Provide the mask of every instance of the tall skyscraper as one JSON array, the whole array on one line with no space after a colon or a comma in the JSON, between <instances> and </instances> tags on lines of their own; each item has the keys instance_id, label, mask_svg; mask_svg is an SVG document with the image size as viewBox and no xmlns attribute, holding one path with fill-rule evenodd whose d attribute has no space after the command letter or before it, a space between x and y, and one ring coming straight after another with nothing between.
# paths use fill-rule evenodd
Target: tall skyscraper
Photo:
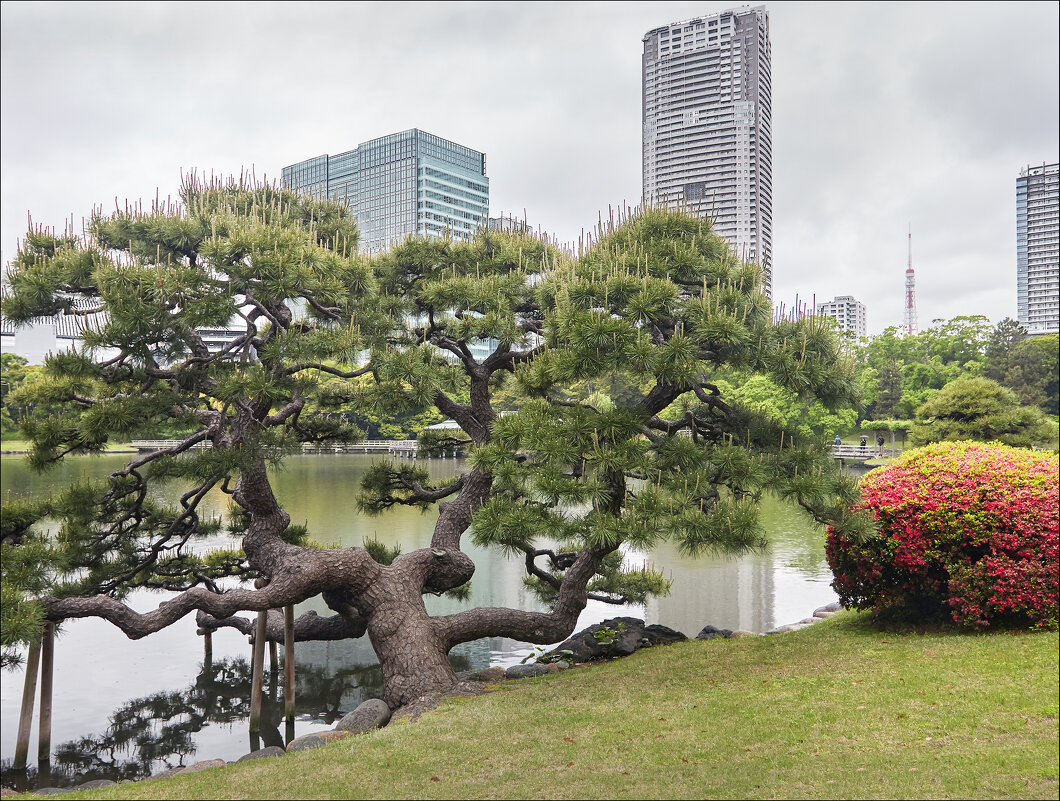
<instances>
[{"instance_id":1,"label":"tall skyscraper","mask_svg":"<svg viewBox=\"0 0 1060 801\"><path fill-rule=\"evenodd\" d=\"M772 297L771 83L768 13L763 5L730 10L653 29L643 36L642 112L643 132L643 199L649 203L684 206L712 218L715 230L732 244L740 258L756 262L763 268L764 290Z\"/></svg>"},{"instance_id":2,"label":"tall skyscraper","mask_svg":"<svg viewBox=\"0 0 1060 801\"><path fill-rule=\"evenodd\" d=\"M281 180L285 187L321 198L328 197L348 204L361 230L360 249L374 252L386 248L412 234L435 236L449 235L456 239L466 240L485 227L488 216L489 182L485 172L485 154L417 129L412 129L359 144L355 149L332 156L326 154L284 167Z\"/></svg>"},{"instance_id":3,"label":"tall skyscraper","mask_svg":"<svg viewBox=\"0 0 1060 801\"><path fill-rule=\"evenodd\" d=\"M867 314L865 305L857 300L852 296L837 296L831 301L817 303L817 315L831 317L836 321L840 330L854 333L858 337L867 337Z\"/></svg>"},{"instance_id":4,"label":"tall skyscraper","mask_svg":"<svg viewBox=\"0 0 1060 801\"><path fill-rule=\"evenodd\" d=\"M1032 336L1060 332L1060 163L1026 167L1021 170L1016 183L1017 211L1017 318Z\"/></svg>"}]
</instances>

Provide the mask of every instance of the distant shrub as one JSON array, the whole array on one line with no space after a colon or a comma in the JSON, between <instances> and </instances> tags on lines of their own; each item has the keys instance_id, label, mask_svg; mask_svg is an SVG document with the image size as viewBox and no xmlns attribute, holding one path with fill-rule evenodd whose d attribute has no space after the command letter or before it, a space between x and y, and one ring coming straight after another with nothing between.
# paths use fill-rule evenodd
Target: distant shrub
<instances>
[{"instance_id":1,"label":"distant shrub","mask_svg":"<svg viewBox=\"0 0 1060 801\"><path fill-rule=\"evenodd\" d=\"M910 451L888 466L873 471L862 481L863 507L873 511L880 527L877 535L860 545L829 529L826 552L834 577L833 585L845 607L874 610L882 617L909 621L952 620L959 625L971 627L1009 626L1047 628L1057 627L1058 591L1058 475L1057 455L992 444L957 442L936 444Z\"/></svg>"}]
</instances>

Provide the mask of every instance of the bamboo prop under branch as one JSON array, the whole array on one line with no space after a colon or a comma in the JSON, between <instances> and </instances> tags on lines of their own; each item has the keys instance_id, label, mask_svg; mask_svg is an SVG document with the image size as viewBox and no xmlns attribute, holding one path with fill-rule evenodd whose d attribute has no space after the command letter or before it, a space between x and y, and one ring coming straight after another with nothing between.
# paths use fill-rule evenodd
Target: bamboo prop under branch
<instances>
[{"instance_id":1,"label":"bamboo prop under branch","mask_svg":"<svg viewBox=\"0 0 1060 801\"><path fill-rule=\"evenodd\" d=\"M249 727L252 733L260 732L260 722L262 706L265 636L265 612L259 612L257 618L257 625L252 654L252 682Z\"/></svg>"},{"instance_id":2,"label":"bamboo prop under branch","mask_svg":"<svg viewBox=\"0 0 1060 801\"><path fill-rule=\"evenodd\" d=\"M260 731L260 724L262 705L264 660L264 653L266 638L267 609L257 613L256 629L252 655L252 682L249 726L252 738ZM262 579L257 579L254 586L259 590L267 583Z\"/></svg>"},{"instance_id":3,"label":"bamboo prop under branch","mask_svg":"<svg viewBox=\"0 0 1060 801\"><path fill-rule=\"evenodd\" d=\"M55 624L51 622L47 622L44 629L41 652L40 681L40 705L38 735L38 767L50 763L52 718Z\"/></svg>"},{"instance_id":4,"label":"bamboo prop under branch","mask_svg":"<svg viewBox=\"0 0 1060 801\"><path fill-rule=\"evenodd\" d=\"M24 685L15 753L12 769L20 771L26 769L34 705L41 647L41 641L37 640L30 645L26 660Z\"/></svg>"},{"instance_id":5,"label":"bamboo prop under branch","mask_svg":"<svg viewBox=\"0 0 1060 801\"><path fill-rule=\"evenodd\" d=\"M284 607L284 684L285 716L289 724L293 725L295 714L295 668L294 645L294 607L290 604Z\"/></svg>"}]
</instances>

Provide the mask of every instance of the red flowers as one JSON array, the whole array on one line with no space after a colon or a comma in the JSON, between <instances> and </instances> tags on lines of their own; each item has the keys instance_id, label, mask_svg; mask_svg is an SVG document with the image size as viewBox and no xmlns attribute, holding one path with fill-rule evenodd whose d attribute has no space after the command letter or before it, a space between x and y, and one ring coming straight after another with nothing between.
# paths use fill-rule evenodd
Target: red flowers
<instances>
[{"instance_id":1,"label":"red flowers","mask_svg":"<svg viewBox=\"0 0 1060 801\"><path fill-rule=\"evenodd\" d=\"M863 507L873 510L879 525L878 535L858 545L829 530L826 553L835 578L832 584L846 607L873 610L884 616L913 621L950 617L959 625L985 628L994 625L1047 628L1057 627L1060 478L1057 455L990 444L960 442L940 443L908 452L889 466L873 471L862 481Z\"/></svg>"}]
</instances>

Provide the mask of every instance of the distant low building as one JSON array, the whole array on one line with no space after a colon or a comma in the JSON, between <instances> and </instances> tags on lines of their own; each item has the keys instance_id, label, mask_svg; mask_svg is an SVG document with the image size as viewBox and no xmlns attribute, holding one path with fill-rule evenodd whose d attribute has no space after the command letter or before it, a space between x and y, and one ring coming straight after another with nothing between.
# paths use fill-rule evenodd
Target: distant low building
<instances>
[{"instance_id":1,"label":"distant low building","mask_svg":"<svg viewBox=\"0 0 1060 801\"><path fill-rule=\"evenodd\" d=\"M837 296L831 301L817 303L817 315L833 318L837 322L840 330L850 332L859 337L867 337L867 314L865 305L858 301L852 296Z\"/></svg>"},{"instance_id":2,"label":"distant low building","mask_svg":"<svg viewBox=\"0 0 1060 801\"><path fill-rule=\"evenodd\" d=\"M489 217L487 223L487 230L492 231L498 231L511 233L528 234L533 233L532 227L524 220L520 220L511 216L501 216L499 217Z\"/></svg>"},{"instance_id":3,"label":"distant low building","mask_svg":"<svg viewBox=\"0 0 1060 801\"><path fill-rule=\"evenodd\" d=\"M106 317L104 312L93 312L85 314L62 314L38 318L19 326L0 314L0 352L13 353L27 360L29 364L42 365L48 355L79 348L83 343L83 330L97 328L105 323ZM245 322L236 316L229 327L201 328L196 331L210 352L217 354L245 332ZM75 298L74 307L83 311L90 311L96 303L86 298ZM96 360L101 361L118 356L118 350L106 348L93 355ZM2 286L2 294L6 296L8 290L6 284Z\"/></svg>"},{"instance_id":4,"label":"distant low building","mask_svg":"<svg viewBox=\"0 0 1060 801\"><path fill-rule=\"evenodd\" d=\"M48 355L75 349L83 343L83 330L103 324L104 316L98 313L60 315L37 318L23 325L17 326L4 316L0 315L0 352L13 353L27 360L29 364L42 364ZM87 312L93 308L92 302L86 299L75 299L74 308ZM101 359L117 355L116 351L107 350L96 355ZM1 294L7 295L6 283Z\"/></svg>"}]
</instances>

